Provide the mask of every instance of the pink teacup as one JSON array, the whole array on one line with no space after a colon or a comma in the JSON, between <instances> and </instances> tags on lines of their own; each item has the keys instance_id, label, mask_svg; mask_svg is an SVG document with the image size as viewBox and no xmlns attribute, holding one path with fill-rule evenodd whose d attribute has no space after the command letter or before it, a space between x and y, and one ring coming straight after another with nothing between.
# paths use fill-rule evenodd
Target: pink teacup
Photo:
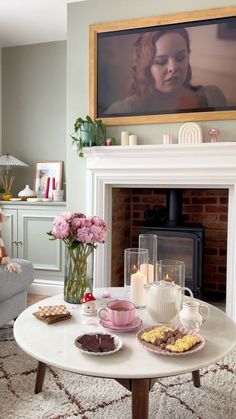
<instances>
[{"instance_id":1,"label":"pink teacup","mask_svg":"<svg viewBox=\"0 0 236 419\"><path fill-rule=\"evenodd\" d=\"M115 325L118 326L125 326L131 324L135 319L135 304L129 301L123 300L114 300L110 302L109 302L105 308L100 308L98 311L98 316L103 320L109 321Z\"/></svg>"}]
</instances>

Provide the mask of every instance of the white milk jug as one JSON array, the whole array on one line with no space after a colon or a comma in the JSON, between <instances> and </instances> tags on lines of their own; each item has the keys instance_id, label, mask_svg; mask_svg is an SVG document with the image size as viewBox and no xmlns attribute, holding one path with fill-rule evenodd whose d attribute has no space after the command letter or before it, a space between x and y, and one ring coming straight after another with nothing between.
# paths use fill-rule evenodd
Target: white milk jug
<instances>
[{"instance_id":1,"label":"white milk jug","mask_svg":"<svg viewBox=\"0 0 236 419\"><path fill-rule=\"evenodd\" d=\"M183 302L183 306L179 313L179 318L182 325L187 328L193 329L197 331L199 331L200 328L203 323L208 319L210 314L210 310L208 306L197 301L195 299Z\"/></svg>"}]
</instances>

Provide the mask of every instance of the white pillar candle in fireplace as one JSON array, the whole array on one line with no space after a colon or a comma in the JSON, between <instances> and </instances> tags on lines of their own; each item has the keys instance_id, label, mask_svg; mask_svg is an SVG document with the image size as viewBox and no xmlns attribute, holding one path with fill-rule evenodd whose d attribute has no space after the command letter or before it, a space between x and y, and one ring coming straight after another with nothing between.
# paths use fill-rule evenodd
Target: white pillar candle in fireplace
<instances>
[{"instance_id":1,"label":"white pillar candle in fireplace","mask_svg":"<svg viewBox=\"0 0 236 419\"><path fill-rule=\"evenodd\" d=\"M129 145L129 132L127 131L122 131L121 134L121 144L122 146L126 146Z\"/></svg>"},{"instance_id":2,"label":"white pillar candle in fireplace","mask_svg":"<svg viewBox=\"0 0 236 419\"><path fill-rule=\"evenodd\" d=\"M129 144L130 146L135 145L137 145L137 136L133 134L131 135L129 135Z\"/></svg>"},{"instance_id":3,"label":"white pillar candle in fireplace","mask_svg":"<svg viewBox=\"0 0 236 419\"><path fill-rule=\"evenodd\" d=\"M131 275L130 296L130 300L138 307L142 307L146 305L146 291L144 287L147 281L145 275L139 271L137 271L137 272Z\"/></svg>"},{"instance_id":4,"label":"white pillar candle in fireplace","mask_svg":"<svg viewBox=\"0 0 236 419\"><path fill-rule=\"evenodd\" d=\"M141 264L140 267L140 272L144 274L147 278L147 282L150 283L154 281L154 265L152 264Z\"/></svg>"}]
</instances>

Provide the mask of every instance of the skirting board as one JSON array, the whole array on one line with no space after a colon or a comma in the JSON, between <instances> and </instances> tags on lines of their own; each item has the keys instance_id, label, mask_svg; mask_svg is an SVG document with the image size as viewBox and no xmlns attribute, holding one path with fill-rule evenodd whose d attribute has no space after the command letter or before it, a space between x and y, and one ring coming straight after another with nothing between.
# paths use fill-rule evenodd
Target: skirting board
<instances>
[{"instance_id":1,"label":"skirting board","mask_svg":"<svg viewBox=\"0 0 236 419\"><path fill-rule=\"evenodd\" d=\"M61 281L50 281L52 280L47 281L38 279L35 279L33 283L31 285L29 289L29 293L32 294L37 294L51 296L59 294L63 292L63 282Z\"/></svg>"}]
</instances>

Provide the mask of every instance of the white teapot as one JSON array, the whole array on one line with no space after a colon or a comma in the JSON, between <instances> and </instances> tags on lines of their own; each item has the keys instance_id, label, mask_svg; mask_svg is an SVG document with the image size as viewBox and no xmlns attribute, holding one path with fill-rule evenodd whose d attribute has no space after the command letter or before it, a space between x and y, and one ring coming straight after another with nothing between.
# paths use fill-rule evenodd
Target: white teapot
<instances>
[{"instance_id":1,"label":"white teapot","mask_svg":"<svg viewBox=\"0 0 236 419\"><path fill-rule=\"evenodd\" d=\"M147 310L154 321L161 323L167 323L173 320L178 314L180 310L182 299L182 291L187 289L192 299L193 297L192 291L188 288L177 285L173 282L169 282L162 280L144 285L147 291Z\"/></svg>"}]
</instances>

